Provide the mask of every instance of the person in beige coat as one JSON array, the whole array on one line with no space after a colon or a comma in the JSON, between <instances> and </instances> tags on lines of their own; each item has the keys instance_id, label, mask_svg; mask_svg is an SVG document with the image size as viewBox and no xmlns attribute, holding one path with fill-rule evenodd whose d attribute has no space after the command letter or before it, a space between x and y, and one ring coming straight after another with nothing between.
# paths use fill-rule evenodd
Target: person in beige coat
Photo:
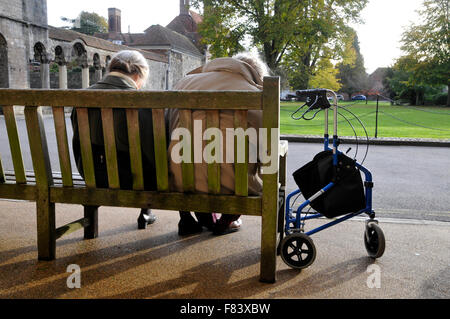
<instances>
[{"instance_id":1,"label":"person in beige coat","mask_svg":"<svg viewBox=\"0 0 450 319\"><path fill-rule=\"evenodd\" d=\"M243 53L230 58L218 58L191 72L177 83L173 90L232 90L257 91L262 89L263 77L268 75L268 68L259 58L247 53ZM226 232L239 229L241 222L238 215L223 214L216 223L214 214L196 213L198 222L187 212L180 212L179 235L186 235L202 231L202 226L209 228L214 234L219 235ZM221 194L234 194L234 165L230 163L221 163ZM195 191L201 193L208 193L207 163L203 159L202 163L194 163L195 185ZM249 195L259 195L262 191L262 180L259 174L259 163L248 163ZM171 159L169 161L171 186L173 191L183 192L181 164L178 164ZM224 138L226 135L226 128L234 128L234 111L220 111L220 128ZM262 111L248 111L247 128L262 128ZM169 127L169 137L180 126L178 109L170 109L168 113ZM201 110L192 111L192 121L201 120L203 131L206 127L206 112ZM171 140L169 147L169 155L173 154L172 150L179 141ZM223 154L227 153L224 144ZM203 140L203 149L207 143Z\"/></svg>"}]
</instances>

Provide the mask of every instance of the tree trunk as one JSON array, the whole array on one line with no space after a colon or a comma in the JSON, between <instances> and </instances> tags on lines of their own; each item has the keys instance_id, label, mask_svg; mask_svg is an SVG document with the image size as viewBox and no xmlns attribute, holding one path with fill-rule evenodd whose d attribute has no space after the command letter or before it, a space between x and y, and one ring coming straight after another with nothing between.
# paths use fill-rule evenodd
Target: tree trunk
<instances>
[{"instance_id":1,"label":"tree trunk","mask_svg":"<svg viewBox=\"0 0 450 319\"><path fill-rule=\"evenodd\" d=\"M450 84L448 84L448 90L447 95L448 93L447 102L447 107L450 107Z\"/></svg>"}]
</instances>

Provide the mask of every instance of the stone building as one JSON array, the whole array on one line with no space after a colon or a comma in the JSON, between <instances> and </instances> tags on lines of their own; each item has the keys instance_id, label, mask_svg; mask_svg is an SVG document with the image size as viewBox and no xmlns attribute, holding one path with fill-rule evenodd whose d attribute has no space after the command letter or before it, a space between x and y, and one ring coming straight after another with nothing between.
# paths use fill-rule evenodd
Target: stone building
<instances>
[{"instance_id":1,"label":"stone building","mask_svg":"<svg viewBox=\"0 0 450 319\"><path fill-rule=\"evenodd\" d=\"M35 60L35 55L38 60L42 61L43 74L48 74L48 70L44 69L48 66L49 57L45 49L48 45L47 4L46 0L0 0L0 87L7 88L29 88L29 71L32 66L31 62ZM47 78L44 78L44 85L48 83ZM37 68L41 66L41 63L36 63Z\"/></svg>"},{"instance_id":2,"label":"stone building","mask_svg":"<svg viewBox=\"0 0 450 319\"><path fill-rule=\"evenodd\" d=\"M0 87L19 88L84 88L102 78L105 69L111 57L115 52L126 49L138 50L144 55L150 66L151 77L146 85L146 89L160 90L169 89L188 72L204 63L204 56L190 38L162 26L152 26L142 34L133 35L121 33L121 22L120 9L109 9L109 37L105 38L89 36L69 30L59 29L47 25L47 0L0 0ZM122 34L128 41L118 41ZM68 72L68 68L74 68L78 73ZM73 76L78 75L78 80Z\"/></svg>"},{"instance_id":3,"label":"stone building","mask_svg":"<svg viewBox=\"0 0 450 319\"><path fill-rule=\"evenodd\" d=\"M151 52L165 55L168 60L168 64L166 79L166 89L170 89L176 82L188 72L196 68L205 62L205 46L201 44L201 38L197 30L198 25L203 20L200 15L189 9L189 0L180 0L180 13L166 27L159 25L153 25L149 27L142 33L123 33L121 23L121 10L116 8L108 8L108 18L109 26L108 33L97 33L93 36L118 44Z\"/></svg>"}]
</instances>

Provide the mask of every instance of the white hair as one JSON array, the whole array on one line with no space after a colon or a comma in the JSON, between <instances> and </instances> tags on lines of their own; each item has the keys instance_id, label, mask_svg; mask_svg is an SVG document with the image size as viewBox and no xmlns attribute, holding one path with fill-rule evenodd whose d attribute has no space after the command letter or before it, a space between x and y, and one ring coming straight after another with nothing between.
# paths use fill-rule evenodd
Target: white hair
<instances>
[{"instance_id":1,"label":"white hair","mask_svg":"<svg viewBox=\"0 0 450 319\"><path fill-rule=\"evenodd\" d=\"M149 67L147 62L143 55L140 52L132 50L124 50L116 53L112 58L108 66L108 72L118 71L127 75L133 75L137 74L144 82L147 80L149 73Z\"/></svg>"},{"instance_id":2,"label":"white hair","mask_svg":"<svg viewBox=\"0 0 450 319\"><path fill-rule=\"evenodd\" d=\"M261 60L257 54L250 52L242 52L233 56L233 58L240 60L248 64L257 72L260 77L261 82L262 81L264 77L270 75L269 69L267 65Z\"/></svg>"}]
</instances>

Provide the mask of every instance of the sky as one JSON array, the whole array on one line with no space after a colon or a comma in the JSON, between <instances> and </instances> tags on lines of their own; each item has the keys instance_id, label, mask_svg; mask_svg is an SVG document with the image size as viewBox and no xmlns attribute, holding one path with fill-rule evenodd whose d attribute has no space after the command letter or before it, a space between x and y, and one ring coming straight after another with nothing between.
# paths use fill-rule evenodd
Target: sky
<instances>
[{"instance_id":1,"label":"sky","mask_svg":"<svg viewBox=\"0 0 450 319\"><path fill-rule=\"evenodd\" d=\"M361 12L361 16L365 23L360 25L352 25L357 31L360 43L361 51L365 60L366 71L370 74L379 67L385 67L393 65L396 58L400 57L402 53L400 49L400 39L405 27L418 20L419 16L415 11L419 9L423 0L370 0L365 9ZM139 33L154 24L167 25L173 18L179 14L179 0L79 0L73 1L47 0L49 25L59 27L64 25L60 18L65 17L75 19L81 11L95 12L107 19L108 13L107 8L116 7L122 11L122 32L126 32Z\"/></svg>"}]
</instances>

